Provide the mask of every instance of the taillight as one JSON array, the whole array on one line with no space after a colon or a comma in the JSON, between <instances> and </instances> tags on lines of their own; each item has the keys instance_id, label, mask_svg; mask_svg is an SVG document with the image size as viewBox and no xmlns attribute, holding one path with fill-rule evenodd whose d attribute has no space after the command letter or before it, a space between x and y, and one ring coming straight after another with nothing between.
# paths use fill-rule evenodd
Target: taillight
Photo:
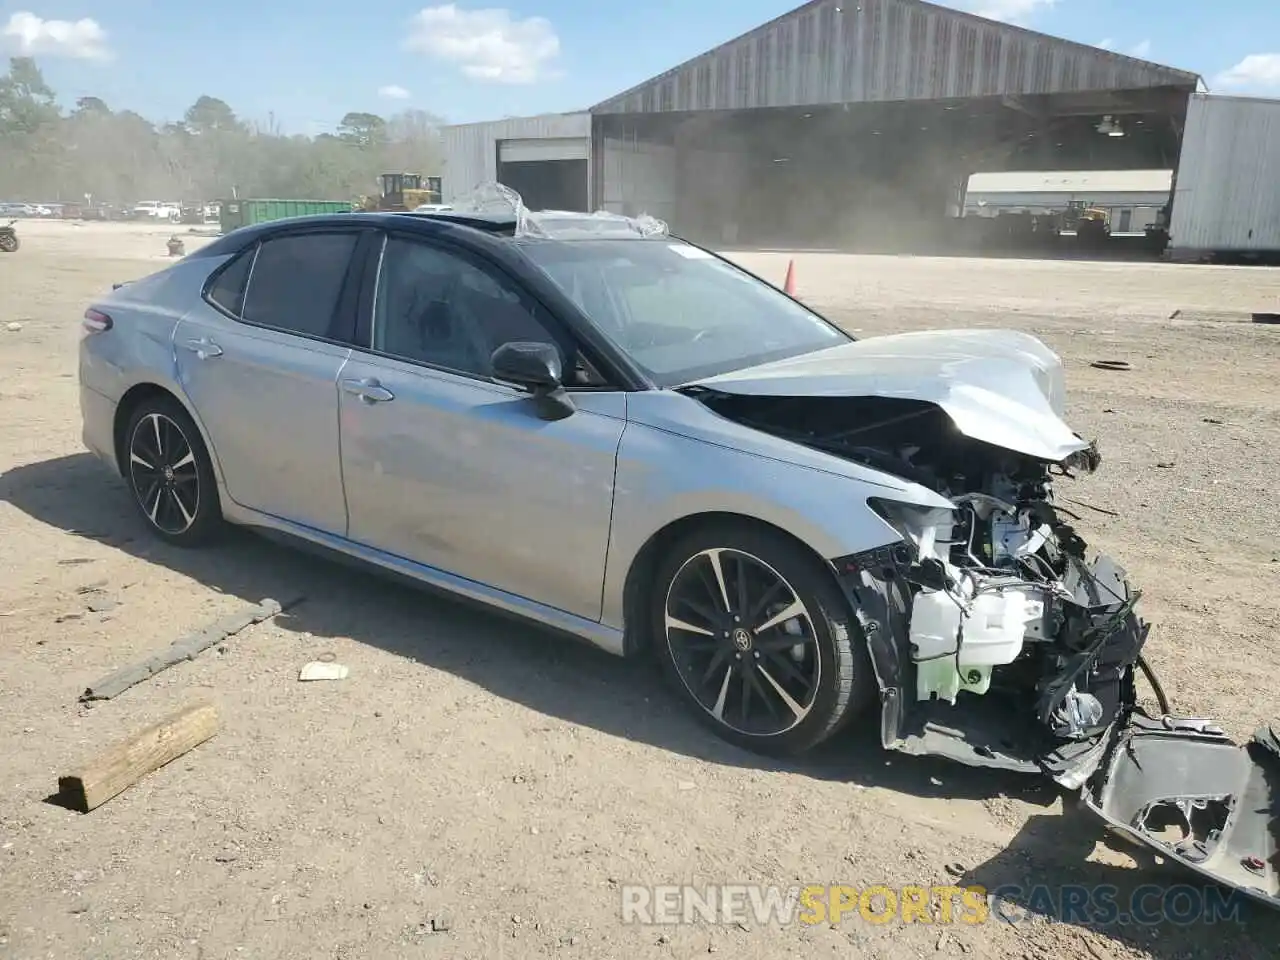
<instances>
[{"instance_id":1,"label":"taillight","mask_svg":"<svg viewBox=\"0 0 1280 960\"><path fill-rule=\"evenodd\" d=\"M85 312L82 322L83 329L86 333L95 334L110 330L113 325L112 318L105 313L90 307Z\"/></svg>"}]
</instances>

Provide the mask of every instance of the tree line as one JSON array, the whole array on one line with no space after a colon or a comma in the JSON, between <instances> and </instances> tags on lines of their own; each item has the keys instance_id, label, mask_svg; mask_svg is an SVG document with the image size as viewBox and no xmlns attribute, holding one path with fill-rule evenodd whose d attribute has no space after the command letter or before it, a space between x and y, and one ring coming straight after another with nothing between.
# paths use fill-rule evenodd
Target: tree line
<instances>
[{"instance_id":1,"label":"tree line","mask_svg":"<svg viewBox=\"0 0 1280 960\"><path fill-rule=\"evenodd\" d=\"M385 172L440 173L439 118L413 109L387 118L367 112L347 112L334 132L316 136L286 135L272 125L245 122L224 100L201 95L179 121L156 124L131 110L114 110L98 97L80 97L71 112L63 112L34 59L15 57L0 79L0 201L67 202L81 204L88 193L94 202L127 203L143 199L198 201L238 197L345 200L378 192L378 175Z\"/></svg>"}]
</instances>

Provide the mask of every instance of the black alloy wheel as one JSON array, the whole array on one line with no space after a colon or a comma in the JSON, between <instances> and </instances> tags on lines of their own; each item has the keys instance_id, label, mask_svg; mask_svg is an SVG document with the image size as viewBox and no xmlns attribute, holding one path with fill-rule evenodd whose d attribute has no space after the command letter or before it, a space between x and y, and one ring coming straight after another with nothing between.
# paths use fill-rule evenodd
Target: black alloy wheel
<instances>
[{"instance_id":1,"label":"black alloy wheel","mask_svg":"<svg viewBox=\"0 0 1280 960\"><path fill-rule=\"evenodd\" d=\"M206 450L195 425L179 404L166 398L156 398L141 405L130 418L123 451L127 459L123 466L137 507L154 532L163 539L179 545L193 545L206 539L221 520L214 477Z\"/></svg>"},{"instance_id":2,"label":"black alloy wheel","mask_svg":"<svg viewBox=\"0 0 1280 960\"><path fill-rule=\"evenodd\" d=\"M828 570L799 546L770 531L749 527L702 532L678 545L659 572L654 613L655 635L664 667L692 707L724 738L756 751L787 754L801 752L826 738L853 712L870 702L869 666L853 612Z\"/></svg>"}]
</instances>

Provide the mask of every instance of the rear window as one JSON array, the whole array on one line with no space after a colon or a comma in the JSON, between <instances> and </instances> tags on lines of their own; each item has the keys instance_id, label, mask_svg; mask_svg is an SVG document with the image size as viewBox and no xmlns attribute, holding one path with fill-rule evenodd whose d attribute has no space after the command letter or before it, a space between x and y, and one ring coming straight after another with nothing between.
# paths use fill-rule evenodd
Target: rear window
<instances>
[{"instance_id":1,"label":"rear window","mask_svg":"<svg viewBox=\"0 0 1280 960\"><path fill-rule=\"evenodd\" d=\"M217 305L237 317L241 312L245 287L256 250L256 246L238 255L215 279L208 292L208 298Z\"/></svg>"},{"instance_id":2,"label":"rear window","mask_svg":"<svg viewBox=\"0 0 1280 960\"><path fill-rule=\"evenodd\" d=\"M340 294L357 240L356 233L325 233L281 237L263 242L258 249L241 315L250 322L315 337L328 338Z\"/></svg>"}]
</instances>

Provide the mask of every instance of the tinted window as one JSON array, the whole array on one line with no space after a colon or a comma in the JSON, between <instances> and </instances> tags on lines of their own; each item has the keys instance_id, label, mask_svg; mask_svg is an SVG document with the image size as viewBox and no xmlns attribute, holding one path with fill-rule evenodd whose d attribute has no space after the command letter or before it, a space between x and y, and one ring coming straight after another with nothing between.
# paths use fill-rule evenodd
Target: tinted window
<instances>
[{"instance_id":1,"label":"tinted window","mask_svg":"<svg viewBox=\"0 0 1280 960\"><path fill-rule=\"evenodd\" d=\"M320 337L328 335L357 236L351 233L335 233L285 237L266 241L260 247L252 272L242 314L245 319L268 326Z\"/></svg>"},{"instance_id":2,"label":"tinted window","mask_svg":"<svg viewBox=\"0 0 1280 960\"><path fill-rule=\"evenodd\" d=\"M255 250L251 248L240 255L224 268L209 289L208 298L232 314L239 315L243 298L245 284L248 278Z\"/></svg>"},{"instance_id":3,"label":"tinted window","mask_svg":"<svg viewBox=\"0 0 1280 960\"><path fill-rule=\"evenodd\" d=\"M532 240L521 244L525 253L658 384L666 386L784 358L797 356L849 342L850 337L769 285L698 248L672 240Z\"/></svg>"},{"instance_id":4,"label":"tinted window","mask_svg":"<svg viewBox=\"0 0 1280 960\"><path fill-rule=\"evenodd\" d=\"M557 342L536 315L537 309L510 286L469 261L444 250L423 243L391 238L386 245L379 279L373 330L373 348L388 354L482 376L491 376L490 355L502 344L513 341Z\"/></svg>"}]
</instances>

